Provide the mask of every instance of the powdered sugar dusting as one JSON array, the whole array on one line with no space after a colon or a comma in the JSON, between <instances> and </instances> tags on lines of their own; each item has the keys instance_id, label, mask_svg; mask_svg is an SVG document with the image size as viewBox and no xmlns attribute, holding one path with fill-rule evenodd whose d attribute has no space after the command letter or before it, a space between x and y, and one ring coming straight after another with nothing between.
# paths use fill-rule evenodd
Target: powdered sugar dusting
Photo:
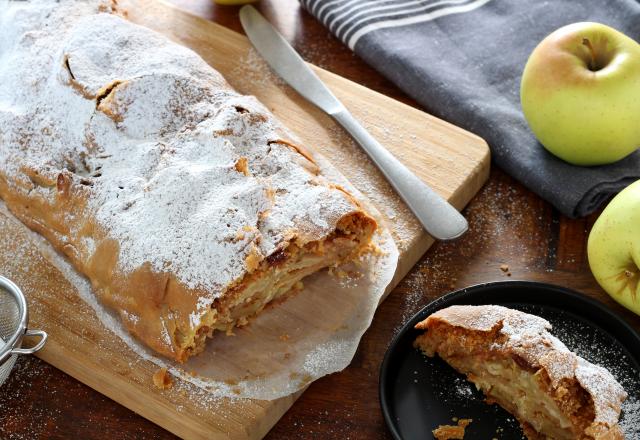
<instances>
[{"instance_id":1,"label":"powdered sugar dusting","mask_svg":"<svg viewBox=\"0 0 640 440\"><path fill-rule=\"evenodd\" d=\"M620 385L607 370L601 367L590 363L582 358L578 357L578 365L575 371L575 375L580 383L589 393L593 399L596 412L596 420L604 423L613 424L617 422L620 415L620 409L615 405L616 401L616 397L622 396L627 397L627 394Z\"/></svg>"},{"instance_id":2,"label":"powdered sugar dusting","mask_svg":"<svg viewBox=\"0 0 640 440\"><path fill-rule=\"evenodd\" d=\"M99 244L83 233L86 223L77 217L93 218L105 234L104 240L115 239L119 246L118 270L127 274L148 263L154 272L170 272L188 288L207 290L209 305L230 283L244 275L247 255L256 247L263 258L277 250L297 230L303 230L306 239L317 239L330 233L340 217L356 209L342 193L327 187L323 178L308 171L309 162L281 141L286 132L273 124L269 112L253 98L239 95L196 54L155 33L110 14L96 14L100 2L51 1L6 3L3 14L0 84L0 123L3 128L0 171L16 191L33 191L53 203L57 190L40 185L24 174L26 168L54 181L61 172L76 186L80 178L89 204L75 218L67 217L81 260L88 261ZM248 173L240 172L235 165L243 158L248 162Z\"/></svg>"},{"instance_id":3,"label":"powdered sugar dusting","mask_svg":"<svg viewBox=\"0 0 640 440\"><path fill-rule=\"evenodd\" d=\"M321 372L329 370L331 364L340 363L344 363L343 358L350 351L345 349L345 344L349 345L349 341L332 341L315 347L306 357L303 367L304 371L314 377L320 376ZM350 356L346 363L350 361Z\"/></svg>"},{"instance_id":4,"label":"powdered sugar dusting","mask_svg":"<svg viewBox=\"0 0 640 440\"><path fill-rule=\"evenodd\" d=\"M631 395L625 401L622 406L622 416L619 424L627 439L640 438L640 397L637 395Z\"/></svg>"}]
</instances>

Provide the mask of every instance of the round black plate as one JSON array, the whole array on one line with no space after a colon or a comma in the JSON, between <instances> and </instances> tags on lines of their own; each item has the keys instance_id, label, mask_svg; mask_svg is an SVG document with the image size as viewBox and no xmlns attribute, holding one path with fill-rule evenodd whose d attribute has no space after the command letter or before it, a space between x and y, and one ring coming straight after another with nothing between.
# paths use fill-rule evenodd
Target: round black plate
<instances>
[{"instance_id":1,"label":"round black plate","mask_svg":"<svg viewBox=\"0 0 640 440\"><path fill-rule=\"evenodd\" d=\"M521 429L513 417L498 406L485 404L479 391L439 358L427 358L411 345L420 332L414 329L415 325L437 310L453 305L474 305L499 304L543 317L553 325L552 333L560 339L572 350L585 359L609 369L629 394L628 402L624 405L620 424L626 431L627 438L640 438L640 427L638 423L638 397L640 393L640 335L621 318L602 304L584 295L558 286L524 281L512 281L478 285L450 293L429 304L412 318L401 330L388 349L381 368L379 388L382 410L388 427L396 440L431 439L431 430L442 424L454 424L453 417L470 418L474 421L467 429L465 438L511 440L524 439Z\"/></svg>"}]
</instances>

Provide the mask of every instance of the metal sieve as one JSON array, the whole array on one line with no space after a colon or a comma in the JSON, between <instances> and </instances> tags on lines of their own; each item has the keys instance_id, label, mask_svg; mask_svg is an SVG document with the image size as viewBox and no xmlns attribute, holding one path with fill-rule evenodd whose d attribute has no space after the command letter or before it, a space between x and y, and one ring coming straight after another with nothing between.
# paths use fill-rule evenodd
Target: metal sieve
<instances>
[{"instance_id":1,"label":"metal sieve","mask_svg":"<svg viewBox=\"0 0 640 440\"><path fill-rule=\"evenodd\" d=\"M0 275L0 386L4 383L14 365L19 354L31 354L36 352L43 347L47 339L47 335L44 331L27 329L28 319L28 312L26 300L21 290L10 280ZM21 346L24 336L39 336L40 340L37 344L29 348L22 348Z\"/></svg>"}]
</instances>

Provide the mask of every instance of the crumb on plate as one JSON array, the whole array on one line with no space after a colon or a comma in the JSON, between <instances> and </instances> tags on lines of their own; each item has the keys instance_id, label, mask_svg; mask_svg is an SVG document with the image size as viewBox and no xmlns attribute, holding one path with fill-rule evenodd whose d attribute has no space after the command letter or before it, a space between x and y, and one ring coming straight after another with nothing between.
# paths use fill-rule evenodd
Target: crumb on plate
<instances>
[{"instance_id":1,"label":"crumb on plate","mask_svg":"<svg viewBox=\"0 0 640 440\"><path fill-rule=\"evenodd\" d=\"M438 440L460 440L464 439L465 432L465 428L472 422L472 419L459 419L457 422L457 426L447 425L441 425L432 431L434 437Z\"/></svg>"}]
</instances>

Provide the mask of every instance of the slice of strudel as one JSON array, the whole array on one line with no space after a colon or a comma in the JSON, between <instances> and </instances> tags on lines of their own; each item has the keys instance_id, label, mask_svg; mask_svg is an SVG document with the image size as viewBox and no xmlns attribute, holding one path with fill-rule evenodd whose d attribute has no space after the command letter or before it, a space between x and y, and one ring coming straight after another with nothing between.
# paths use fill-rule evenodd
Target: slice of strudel
<instances>
[{"instance_id":1,"label":"slice of strudel","mask_svg":"<svg viewBox=\"0 0 640 440\"><path fill-rule=\"evenodd\" d=\"M551 325L542 318L500 306L451 306L433 314L415 326L427 331L416 339L415 346L431 357L437 354L486 394L488 403L498 403L517 418L528 438L532 440L622 440L624 436L618 424L621 406L627 395L623 388L606 369L592 364L574 354L559 340L549 333Z\"/></svg>"},{"instance_id":2,"label":"slice of strudel","mask_svg":"<svg viewBox=\"0 0 640 440\"><path fill-rule=\"evenodd\" d=\"M49 0L12 2L0 1L0 197L21 221L44 236L90 280L99 299L119 313L125 326L142 341L160 353L181 362L203 350L207 336L243 325L272 301L300 288L302 278L323 268L352 259L366 251L377 225L373 217L348 191L326 179L309 152L301 147L262 104L233 90L222 76L193 52L119 16L116 3L98 1Z\"/></svg>"}]
</instances>

